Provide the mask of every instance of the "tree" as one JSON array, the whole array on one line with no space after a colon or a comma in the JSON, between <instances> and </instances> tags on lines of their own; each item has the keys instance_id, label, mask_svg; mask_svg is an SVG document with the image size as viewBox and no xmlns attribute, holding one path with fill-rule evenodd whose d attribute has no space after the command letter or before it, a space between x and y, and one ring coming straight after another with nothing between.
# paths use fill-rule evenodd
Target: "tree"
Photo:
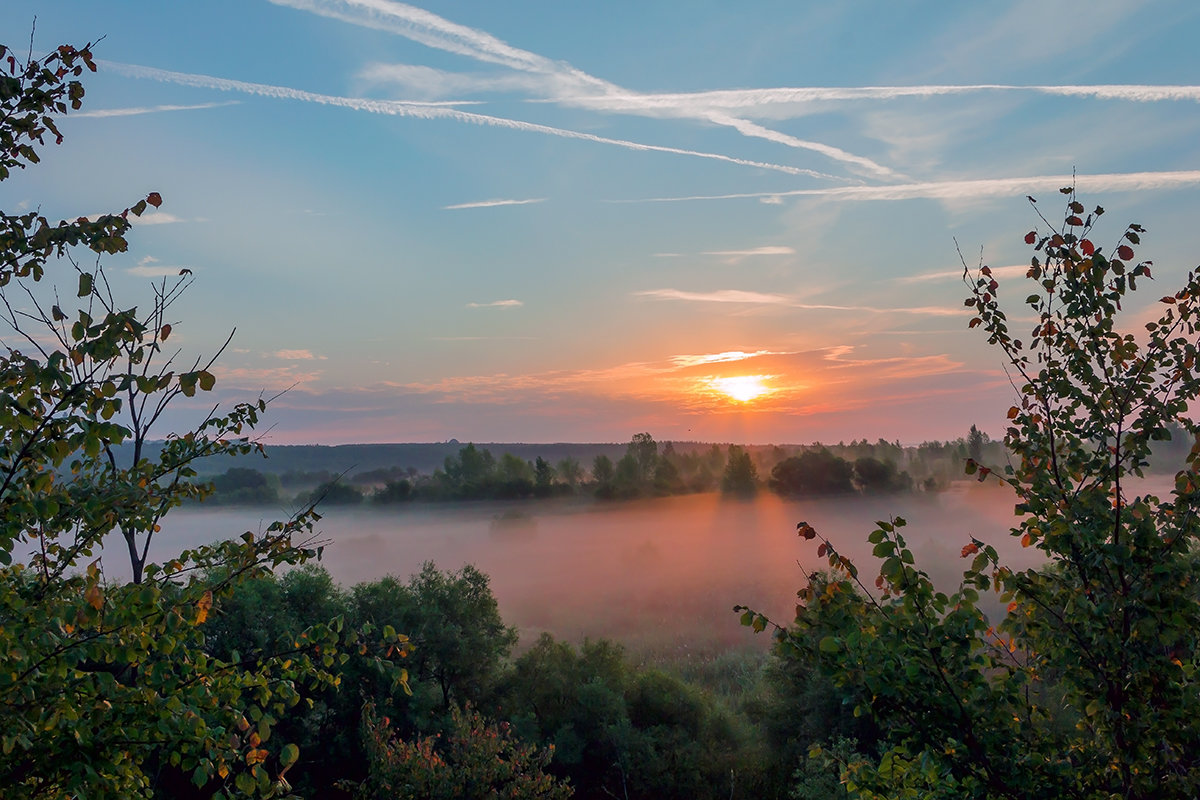
<instances>
[{"instance_id":1,"label":"tree","mask_svg":"<svg viewBox=\"0 0 1200 800\"><path fill-rule=\"evenodd\" d=\"M873 594L859 580L858 569L810 526L800 523L803 538L817 538L832 572L810 576L794 626L776 633L851 696L857 713L872 717L880 729L877 749L842 764L846 787L865 797L964 797L1185 798L1200 792L1200 695L1195 691L1200 623L1197 557L1200 448L1193 447L1166 500L1131 482L1142 475L1153 443L1180 425L1194 442L1199 426L1184 414L1200 393L1196 370L1200 279L1190 271L1181 289L1163 297L1141 343L1118 324L1119 312L1140 283L1150 279L1150 262L1135 260L1144 228L1130 224L1107 254L1091 238L1101 207L1088 214L1069 188L1063 225L1028 233L1024 240L1035 248L1028 277L1034 282L1025 304L1036 320L1028 338L1018 340L996 298L1000 285L987 266L967 272L972 320L1003 355L1020 386L1003 440L1016 463L997 470L969 460L967 471L982 480L1001 480L1016 492L1018 521L1010 533L1024 546L1042 550L1045 566L1018 571L1001 565L996 549L972 537L961 550L970 563L956 592L941 592L914 563L898 518L881 522L869 538L881 563ZM995 621L982 611L978 592L995 588L1007 610ZM749 611L742 621L761 629L768 621Z\"/></svg>"},{"instance_id":2,"label":"tree","mask_svg":"<svg viewBox=\"0 0 1200 800\"><path fill-rule=\"evenodd\" d=\"M637 464L637 475L638 483L643 486L649 483L653 478L658 458L658 447L650 432L641 432L633 435L627 450L627 454L633 457Z\"/></svg>"},{"instance_id":3,"label":"tree","mask_svg":"<svg viewBox=\"0 0 1200 800\"><path fill-rule=\"evenodd\" d=\"M260 399L205 418L190 432L168 435L155 458L147 444L163 412L175 398L212 390L212 358L186 362L168 351L169 309L191 281L187 274L156 284L148 304L121 305L111 292L100 257L126 251L130 220L163 201L155 191L119 213L53 223L37 212L0 215L0 314L23 349L8 346L0 356L0 699L0 781L6 797L125 797L180 792L187 782L216 797L232 792L265 796L286 792L283 774L298 757L296 746L268 740L275 723L297 700L304 684L334 684L340 635L335 624L311 627L284 652L258 654L248 659L215 659L204 652L205 627L212 605L238 584L281 565L299 563L316 554L311 511L242 539L188 550L161 564L149 560L149 548L164 515L185 499L204 496L211 488L190 483L197 458L253 452L259 446L246 436L267 404ZM46 135L62 141L54 119L83 103L82 73L97 68L90 48L64 45L42 58L24 63L0 46L0 182L13 170L36 164ZM101 543L111 531L125 547L131 581L106 581ZM68 276L73 290L65 299L43 282Z\"/></svg>"},{"instance_id":4,"label":"tree","mask_svg":"<svg viewBox=\"0 0 1200 800\"><path fill-rule=\"evenodd\" d=\"M654 489L656 494L663 495L672 495L682 493L686 489L675 462L664 454L658 461L654 474Z\"/></svg>"},{"instance_id":5,"label":"tree","mask_svg":"<svg viewBox=\"0 0 1200 800\"><path fill-rule=\"evenodd\" d=\"M500 664L517 642L517 630L504 625L487 575L470 564L455 572L442 572L431 562L426 562L419 573L410 578L404 598L396 603L400 616L396 628L408 631L415 645L410 667L416 679L433 681L439 693L442 707L448 710L453 703L477 702L496 679Z\"/></svg>"},{"instance_id":6,"label":"tree","mask_svg":"<svg viewBox=\"0 0 1200 800\"><path fill-rule=\"evenodd\" d=\"M983 461L983 446L985 442L985 435L972 423L966 441L967 450L969 458L977 462Z\"/></svg>"},{"instance_id":7,"label":"tree","mask_svg":"<svg viewBox=\"0 0 1200 800\"><path fill-rule=\"evenodd\" d=\"M372 502L382 505L401 503L413 500L414 496L413 485L407 478L396 481L389 481L382 487L376 490L371 497Z\"/></svg>"},{"instance_id":8,"label":"tree","mask_svg":"<svg viewBox=\"0 0 1200 800\"><path fill-rule=\"evenodd\" d=\"M298 504L305 506L313 506L320 505L327 506L358 505L362 503L364 496L362 492L355 487L343 482L339 478L320 485L308 492L301 493L296 499Z\"/></svg>"},{"instance_id":9,"label":"tree","mask_svg":"<svg viewBox=\"0 0 1200 800\"><path fill-rule=\"evenodd\" d=\"M731 444L727 463L721 482L722 491L728 494L753 495L757 489L757 471L748 452L744 449Z\"/></svg>"},{"instance_id":10,"label":"tree","mask_svg":"<svg viewBox=\"0 0 1200 800\"><path fill-rule=\"evenodd\" d=\"M497 479L495 460L488 449L478 450L472 442L459 450L457 457L447 456L444 463L444 472L434 473L445 485L448 492L452 497L469 498L482 496L492 489Z\"/></svg>"},{"instance_id":11,"label":"tree","mask_svg":"<svg viewBox=\"0 0 1200 800\"><path fill-rule=\"evenodd\" d=\"M849 462L833 454L825 447L818 450L809 450L797 456L787 458L775 465L769 483L772 490L785 495L822 495L846 493L853 491L851 482L853 467Z\"/></svg>"},{"instance_id":12,"label":"tree","mask_svg":"<svg viewBox=\"0 0 1200 800\"><path fill-rule=\"evenodd\" d=\"M593 480L597 483L602 485L610 483L614 476L614 468L613 463L607 455L603 454L599 454L593 459L592 474Z\"/></svg>"},{"instance_id":13,"label":"tree","mask_svg":"<svg viewBox=\"0 0 1200 800\"><path fill-rule=\"evenodd\" d=\"M592 473L593 480L596 485L595 493L598 498L611 499L615 493L613 483L615 476L615 469L612 461L606 454L597 454L593 460Z\"/></svg>"},{"instance_id":14,"label":"tree","mask_svg":"<svg viewBox=\"0 0 1200 800\"><path fill-rule=\"evenodd\" d=\"M515 800L566 800L574 795L569 784L544 772L553 754L553 748L542 750L518 741L506 723L493 723L472 709L461 710L455 705L451 710L451 726L445 735L429 736L406 740L392 735L387 718L381 719L369 709L364 716L363 730L368 750L370 774L357 793L359 800L492 800L503 797Z\"/></svg>"},{"instance_id":15,"label":"tree","mask_svg":"<svg viewBox=\"0 0 1200 800\"><path fill-rule=\"evenodd\" d=\"M231 504L259 504L276 503L279 499L273 476L269 478L258 470L240 467L234 467L210 479L212 494L205 499L208 503Z\"/></svg>"},{"instance_id":16,"label":"tree","mask_svg":"<svg viewBox=\"0 0 1200 800\"><path fill-rule=\"evenodd\" d=\"M553 486L556 476L556 470L551 464L540 456L536 458L534 469L534 484L535 492L540 496L548 496L553 490Z\"/></svg>"},{"instance_id":17,"label":"tree","mask_svg":"<svg viewBox=\"0 0 1200 800\"><path fill-rule=\"evenodd\" d=\"M868 494L895 492L911 488L911 480L906 472L900 473L893 462L870 457L862 457L855 460L853 467L855 481L862 492Z\"/></svg>"},{"instance_id":18,"label":"tree","mask_svg":"<svg viewBox=\"0 0 1200 800\"><path fill-rule=\"evenodd\" d=\"M582 480L583 474L582 468L578 460L572 457L565 457L558 462L556 466L557 472L573 492L577 485Z\"/></svg>"},{"instance_id":19,"label":"tree","mask_svg":"<svg viewBox=\"0 0 1200 800\"><path fill-rule=\"evenodd\" d=\"M634 452L628 452L616 462L613 484L617 496L624 498L633 498L639 495L643 486L642 479L641 466Z\"/></svg>"}]
</instances>

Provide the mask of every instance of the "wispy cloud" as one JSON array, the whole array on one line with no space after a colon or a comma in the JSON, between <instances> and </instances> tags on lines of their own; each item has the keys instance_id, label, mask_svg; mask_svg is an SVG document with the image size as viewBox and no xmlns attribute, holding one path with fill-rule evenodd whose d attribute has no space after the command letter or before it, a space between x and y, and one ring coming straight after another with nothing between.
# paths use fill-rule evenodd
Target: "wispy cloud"
<instances>
[{"instance_id":1,"label":"wispy cloud","mask_svg":"<svg viewBox=\"0 0 1200 800\"><path fill-rule=\"evenodd\" d=\"M701 255L720 256L733 256L737 257L758 256L769 256L792 255L796 252L793 248L786 246L762 246L754 248L741 250L713 251L705 251Z\"/></svg>"},{"instance_id":2,"label":"wispy cloud","mask_svg":"<svg viewBox=\"0 0 1200 800\"><path fill-rule=\"evenodd\" d=\"M530 199L496 199L443 206L443 210L455 210L481 208L487 208L503 206L514 206L540 203L544 202L547 198L534 198Z\"/></svg>"},{"instance_id":3,"label":"wispy cloud","mask_svg":"<svg viewBox=\"0 0 1200 800\"><path fill-rule=\"evenodd\" d=\"M430 47L505 67L535 77L526 84L510 83L504 87L539 91L551 101L597 110L644 115L650 111L732 128L745 136L764 139L790 147L811 151L878 177L896 177L896 173L884 165L834 146L790 136L708 106L685 105L654 107L638 102L638 94L564 63L513 46L485 32L455 23L423 9L390 0L271 0L274 4L292 7L348 23L396 34ZM362 76L377 81L391 78L410 86L414 76L404 64L394 71L386 65L372 65ZM446 73L434 75L422 70L422 77L458 91L468 90L472 76ZM614 96L630 99L623 105L591 105L591 101ZM491 78L485 77L477 87L483 91L493 87Z\"/></svg>"},{"instance_id":4,"label":"wispy cloud","mask_svg":"<svg viewBox=\"0 0 1200 800\"><path fill-rule=\"evenodd\" d=\"M614 200L613 203L644 202L670 202L815 196L838 200L880 201L916 199L965 200L1053 192L1062 187L1073 185L1082 192L1139 191L1169 189L1200 185L1200 170L1182 171L1035 176L1005 178L938 181L877 186L856 186L795 190L780 192L761 192L646 198L639 200Z\"/></svg>"},{"instance_id":5,"label":"wispy cloud","mask_svg":"<svg viewBox=\"0 0 1200 800\"><path fill-rule=\"evenodd\" d=\"M709 303L735 303L755 305L769 305L803 310L859 312L875 314L897 313L936 316L959 316L963 314L963 309L934 306L908 307L882 307L874 306L807 303L788 295L770 294L739 290L721 290L710 292L695 292L673 289L658 289L633 292L633 296L655 299Z\"/></svg>"},{"instance_id":6,"label":"wispy cloud","mask_svg":"<svg viewBox=\"0 0 1200 800\"><path fill-rule=\"evenodd\" d=\"M658 289L633 292L634 296L663 300L677 300L710 303L731 303L754 304L791 305L791 298L784 295L762 293L739 290L721 290L710 292L693 292L674 289Z\"/></svg>"},{"instance_id":7,"label":"wispy cloud","mask_svg":"<svg viewBox=\"0 0 1200 800\"><path fill-rule=\"evenodd\" d=\"M214 368L220 382L231 388L239 388L252 391L288 389L318 382L322 377L322 372L314 370L300 371L293 364L278 367L262 368L241 367L233 368Z\"/></svg>"},{"instance_id":8,"label":"wispy cloud","mask_svg":"<svg viewBox=\"0 0 1200 800\"><path fill-rule=\"evenodd\" d=\"M180 276L183 270L192 270L192 268L178 265L164 265L159 263L159 259L150 256L146 256L140 260L136 266L126 269L126 273L134 276L155 278L160 277Z\"/></svg>"},{"instance_id":9,"label":"wispy cloud","mask_svg":"<svg viewBox=\"0 0 1200 800\"><path fill-rule=\"evenodd\" d=\"M665 404L674 413L718 413L736 408L725 393L713 392L713 386L724 380L743 379L752 372L768 384L770 400L750 409L738 408L739 413L817 413L876 403L882 395L877 391L863 392L863 386L891 385L893 391L909 380L917 382L902 389L917 396L929 393L928 377L961 372L963 364L944 354L909 356L859 354L850 346L785 353L771 350L735 351L695 356L675 356L662 361L626 363L607 368L514 374L501 373L452 376L431 382L389 383L388 388L412 395L422 395L439 404L479 406L522 406L528 408L552 408L565 394L586 405L591 397ZM819 387L821 404L828 403L828 408L814 408L813 389Z\"/></svg>"},{"instance_id":10,"label":"wispy cloud","mask_svg":"<svg viewBox=\"0 0 1200 800\"><path fill-rule=\"evenodd\" d=\"M284 360L309 361L310 360L326 360L327 356L320 356L314 355L309 349L282 349L271 354L276 358Z\"/></svg>"},{"instance_id":11,"label":"wispy cloud","mask_svg":"<svg viewBox=\"0 0 1200 800\"><path fill-rule=\"evenodd\" d=\"M200 74L182 73L135 65L105 62L105 66L123 75L193 87L224 91L233 91L276 99L301 101L379 114L427 119L450 119L473 124L517 130L611 145L637 151L667 153L713 160L794 175L829 177L811 170L784 165L738 158L721 154L634 142L506 118L461 111L438 104L403 101L376 100L319 94L292 88L219 78Z\"/></svg>"},{"instance_id":12,"label":"wispy cloud","mask_svg":"<svg viewBox=\"0 0 1200 800\"><path fill-rule=\"evenodd\" d=\"M522 301L514 299L506 299L483 303L473 302L465 304L467 308L482 308L505 307L519 307L524 305Z\"/></svg>"},{"instance_id":13,"label":"wispy cloud","mask_svg":"<svg viewBox=\"0 0 1200 800\"><path fill-rule=\"evenodd\" d=\"M138 217L130 216L129 221L135 225L148 225L169 224L183 222L183 219L172 214L158 210L150 210Z\"/></svg>"},{"instance_id":14,"label":"wispy cloud","mask_svg":"<svg viewBox=\"0 0 1200 800\"><path fill-rule=\"evenodd\" d=\"M185 105L164 105L93 110L76 112L72 113L71 118L102 118L132 116L177 111L206 109L236 105L241 101L231 100L227 101Z\"/></svg>"},{"instance_id":15,"label":"wispy cloud","mask_svg":"<svg viewBox=\"0 0 1200 800\"><path fill-rule=\"evenodd\" d=\"M690 367L710 364L735 362L770 355L787 355L789 354L767 350L760 350L749 352L737 350L718 353L698 355L678 355L670 358L671 363L679 367Z\"/></svg>"},{"instance_id":16,"label":"wispy cloud","mask_svg":"<svg viewBox=\"0 0 1200 800\"><path fill-rule=\"evenodd\" d=\"M186 221L185 220L172 214L151 208L145 211L141 216L137 216L129 215L128 220L132 225L147 225L170 224ZM112 212L85 214L85 218L95 220L103 216L109 215Z\"/></svg>"},{"instance_id":17,"label":"wispy cloud","mask_svg":"<svg viewBox=\"0 0 1200 800\"><path fill-rule=\"evenodd\" d=\"M430 337L431 341L455 342L470 341L497 341L520 340L536 340L537 337L529 336L455 336L451 337Z\"/></svg>"},{"instance_id":18,"label":"wispy cloud","mask_svg":"<svg viewBox=\"0 0 1200 800\"><path fill-rule=\"evenodd\" d=\"M954 280L960 282L963 278L963 269L922 273L914 275L895 278L896 282L903 283L939 282ZM1010 266L990 267L993 276L998 278L1003 277L1022 277L1030 270L1029 265L1008 265Z\"/></svg>"}]
</instances>

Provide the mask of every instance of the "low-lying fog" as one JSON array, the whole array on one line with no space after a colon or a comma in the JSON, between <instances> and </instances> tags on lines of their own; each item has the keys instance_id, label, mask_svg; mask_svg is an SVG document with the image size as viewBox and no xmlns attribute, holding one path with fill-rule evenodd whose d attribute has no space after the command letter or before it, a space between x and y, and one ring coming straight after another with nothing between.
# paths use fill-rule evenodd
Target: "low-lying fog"
<instances>
[{"instance_id":1,"label":"low-lying fog","mask_svg":"<svg viewBox=\"0 0 1200 800\"><path fill-rule=\"evenodd\" d=\"M963 483L958 489L931 495L785 500L765 491L749 502L708 494L619 503L560 501L409 506L387 510L327 508L319 528L330 543L321 562L344 587L391 573L405 579L429 559L448 571L470 563L488 573L505 621L518 626L526 643L543 631L573 641L602 636L618 639L634 650L767 645L769 639L740 626L731 606L742 603L763 610L780 622L790 622L802 576L797 563L814 570L826 563L815 555L817 542L798 539L795 523L805 519L856 561L870 586L877 572L866 540L875 520L902 515L909 523L904 532L919 562L944 588L952 589L964 564L959 552L972 535L996 545L1015 568L1037 562L1037 551L1023 550L1006 535L1013 519L1013 496L1004 490ZM165 520L150 557L163 559L186 547L265 528L273 520L268 509L176 509ZM105 568L110 577L120 576L122 549L106 549Z\"/></svg>"}]
</instances>

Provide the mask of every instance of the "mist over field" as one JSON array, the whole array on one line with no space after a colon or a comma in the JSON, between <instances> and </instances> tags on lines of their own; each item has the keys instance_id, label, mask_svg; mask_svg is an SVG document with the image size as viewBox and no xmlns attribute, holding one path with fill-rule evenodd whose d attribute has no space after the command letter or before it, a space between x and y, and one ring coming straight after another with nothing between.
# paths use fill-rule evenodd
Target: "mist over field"
<instances>
[{"instance_id":1,"label":"mist over field","mask_svg":"<svg viewBox=\"0 0 1200 800\"><path fill-rule=\"evenodd\" d=\"M396 510L329 508L318 528L329 542L321 563L343 587L391 574L405 579L429 560L449 571L471 563L488 574L506 623L518 626L526 644L543 631L576 643L586 637L611 637L638 651L668 652L707 647L765 646L769 640L740 626L731 606L742 603L763 610L779 622L790 622L804 570L821 569L826 561L816 556L816 544L797 538L796 523L805 519L856 561L870 586L875 571L866 539L876 520L897 516L907 519L906 535L921 566L946 588L953 588L962 569L961 548L973 536L996 545L1015 568L1036 563L1037 551L1023 550L1006 535L1013 518L1013 499L1007 491L966 482L936 494L790 500L762 491L753 500L737 500L714 493L615 503L565 501L418 505ZM268 509L184 509L171 513L154 545L166 552L265 527L273 520ZM119 565L118 558L105 558L109 566Z\"/></svg>"}]
</instances>

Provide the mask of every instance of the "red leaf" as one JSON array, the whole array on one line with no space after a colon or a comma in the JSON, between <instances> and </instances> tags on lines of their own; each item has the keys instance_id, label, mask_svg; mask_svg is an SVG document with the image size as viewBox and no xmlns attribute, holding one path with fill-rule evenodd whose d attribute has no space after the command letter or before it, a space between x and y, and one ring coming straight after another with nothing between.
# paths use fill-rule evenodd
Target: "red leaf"
<instances>
[{"instance_id":1,"label":"red leaf","mask_svg":"<svg viewBox=\"0 0 1200 800\"><path fill-rule=\"evenodd\" d=\"M1036 231L1031 231L1027 233L1024 239L1025 243L1031 245L1035 243L1037 238Z\"/></svg>"},{"instance_id":2,"label":"red leaf","mask_svg":"<svg viewBox=\"0 0 1200 800\"><path fill-rule=\"evenodd\" d=\"M1122 245L1117 248L1117 254L1120 259L1130 260L1134 258L1134 251L1128 245Z\"/></svg>"},{"instance_id":3,"label":"red leaf","mask_svg":"<svg viewBox=\"0 0 1200 800\"><path fill-rule=\"evenodd\" d=\"M1065 221L1067 225L1075 227L1076 226L1083 226L1083 221L1077 216L1073 215L1068 217L1067 217Z\"/></svg>"},{"instance_id":4,"label":"red leaf","mask_svg":"<svg viewBox=\"0 0 1200 800\"><path fill-rule=\"evenodd\" d=\"M159 192L150 192L146 198L146 202L152 205L156 208L160 207L162 203L162 198Z\"/></svg>"},{"instance_id":5,"label":"red leaf","mask_svg":"<svg viewBox=\"0 0 1200 800\"><path fill-rule=\"evenodd\" d=\"M1087 239L1083 239L1080 243L1081 251L1084 256L1092 256L1095 251L1094 245Z\"/></svg>"},{"instance_id":6,"label":"red leaf","mask_svg":"<svg viewBox=\"0 0 1200 800\"><path fill-rule=\"evenodd\" d=\"M825 543L822 543L818 548L817 553L818 557L824 557L826 554L827 547Z\"/></svg>"},{"instance_id":7,"label":"red leaf","mask_svg":"<svg viewBox=\"0 0 1200 800\"><path fill-rule=\"evenodd\" d=\"M965 558L979 551L978 545L972 542L963 547L961 551L961 557Z\"/></svg>"}]
</instances>

